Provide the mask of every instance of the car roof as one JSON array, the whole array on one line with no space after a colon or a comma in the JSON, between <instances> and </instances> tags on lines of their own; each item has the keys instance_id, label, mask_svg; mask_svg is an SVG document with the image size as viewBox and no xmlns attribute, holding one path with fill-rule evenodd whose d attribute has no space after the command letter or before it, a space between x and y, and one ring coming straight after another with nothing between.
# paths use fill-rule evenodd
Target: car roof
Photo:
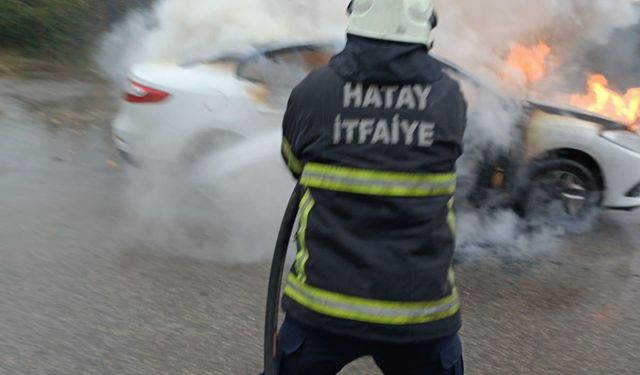
<instances>
[{"instance_id":1,"label":"car roof","mask_svg":"<svg viewBox=\"0 0 640 375\"><path fill-rule=\"evenodd\" d=\"M435 54L430 55L441 64L446 69L457 75L461 76L476 86L489 91L496 96L521 102L531 107L539 109L546 112L583 119L584 120L595 122L612 129L626 128L625 126L611 119L593 113L582 111L572 107L564 107L553 104L543 103L515 98L505 94L493 85L483 80L476 75L469 72L456 63ZM197 61L183 65L187 67L209 62L231 61L240 63L254 59L260 56L266 56L298 50L304 50L324 48L333 50L337 53L345 44L344 40L328 40L323 41L317 41L277 42L256 44L247 50L240 52L223 54L207 59Z\"/></svg>"},{"instance_id":2,"label":"car roof","mask_svg":"<svg viewBox=\"0 0 640 375\"><path fill-rule=\"evenodd\" d=\"M299 41L297 42L281 42L259 43L254 44L244 50L233 52L225 52L211 57L189 62L181 65L184 67L189 67L201 64L213 62L240 62L253 59L262 56L266 56L298 50L305 50L323 48L335 50L336 53L344 45L344 41Z\"/></svg>"}]
</instances>

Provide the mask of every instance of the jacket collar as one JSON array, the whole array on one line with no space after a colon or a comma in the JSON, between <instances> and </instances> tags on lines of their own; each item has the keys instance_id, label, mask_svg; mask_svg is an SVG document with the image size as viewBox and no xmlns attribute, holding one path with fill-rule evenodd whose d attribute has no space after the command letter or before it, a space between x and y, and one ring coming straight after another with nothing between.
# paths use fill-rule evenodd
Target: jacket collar
<instances>
[{"instance_id":1,"label":"jacket collar","mask_svg":"<svg viewBox=\"0 0 640 375\"><path fill-rule=\"evenodd\" d=\"M404 43L372 39L348 34L346 48L331 60L330 66L341 76L346 80L358 82L394 83L417 82L425 82L429 83L439 80L443 75L441 64L430 56L426 46L420 44Z\"/></svg>"}]
</instances>

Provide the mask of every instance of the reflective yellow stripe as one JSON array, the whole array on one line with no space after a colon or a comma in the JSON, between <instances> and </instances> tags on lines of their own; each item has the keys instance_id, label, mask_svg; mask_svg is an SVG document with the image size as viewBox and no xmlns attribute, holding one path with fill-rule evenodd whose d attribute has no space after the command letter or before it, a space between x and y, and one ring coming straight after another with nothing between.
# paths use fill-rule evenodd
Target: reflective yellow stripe
<instances>
[{"instance_id":1,"label":"reflective yellow stripe","mask_svg":"<svg viewBox=\"0 0 640 375\"><path fill-rule=\"evenodd\" d=\"M460 310L460 304L457 289L453 285L451 295L435 301L411 302L400 302L384 301L368 299L341 294L316 288L299 281L295 275L289 273L288 282L285 288L285 294L298 303L318 313L338 318L376 324L405 325L426 323L445 319L454 315ZM449 273L449 280L453 279L453 272Z\"/></svg>"},{"instance_id":2,"label":"reflective yellow stripe","mask_svg":"<svg viewBox=\"0 0 640 375\"><path fill-rule=\"evenodd\" d=\"M289 169L297 175L302 174L303 165L301 161L296 157L292 150L291 146L289 142L286 138L283 138L282 145L282 153L286 160L288 165Z\"/></svg>"},{"instance_id":3,"label":"reflective yellow stripe","mask_svg":"<svg viewBox=\"0 0 640 375\"><path fill-rule=\"evenodd\" d=\"M423 197L449 195L455 191L456 183L456 173L418 174L360 169L314 163L309 163L305 166L299 183L307 187L317 188L351 193L403 197Z\"/></svg>"},{"instance_id":4,"label":"reflective yellow stripe","mask_svg":"<svg viewBox=\"0 0 640 375\"><path fill-rule=\"evenodd\" d=\"M455 273L452 266L451 268L450 266L448 273L448 281L450 285L455 286L456 284L456 278Z\"/></svg>"},{"instance_id":5,"label":"reflective yellow stripe","mask_svg":"<svg viewBox=\"0 0 640 375\"><path fill-rule=\"evenodd\" d=\"M448 208L447 221L448 224L452 234L455 238L457 235L457 225L456 220L457 222L454 206L454 198L451 198L448 203L447 208Z\"/></svg>"},{"instance_id":6,"label":"reflective yellow stripe","mask_svg":"<svg viewBox=\"0 0 640 375\"><path fill-rule=\"evenodd\" d=\"M308 223L308 217L315 203L315 202L309 190L307 189L301 200L299 207L299 213L300 219L299 228L297 234L299 249L296 255L295 267L297 275L297 279L304 283L307 278L305 272L305 266L309 259L309 253L306 242L306 231Z\"/></svg>"}]
</instances>

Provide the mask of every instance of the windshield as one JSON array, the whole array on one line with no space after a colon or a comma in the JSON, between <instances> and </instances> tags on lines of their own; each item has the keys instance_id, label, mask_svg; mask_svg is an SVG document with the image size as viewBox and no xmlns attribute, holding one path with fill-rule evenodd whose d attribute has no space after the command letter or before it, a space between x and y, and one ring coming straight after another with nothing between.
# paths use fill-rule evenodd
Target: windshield
<instances>
[{"instance_id":1,"label":"windshield","mask_svg":"<svg viewBox=\"0 0 640 375\"><path fill-rule=\"evenodd\" d=\"M275 76L286 75L291 75L296 72L303 72L307 73L314 69L327 65L335 51L329 48L312 46L300 46L285 48L255 55L241 63L237 73L239 77L253 82L266 83L270 82Z\"/></svg>"},{"instance_id":2,"label":"windshield","mask_svg":"<svg viewBox=\"0 0 640 375\"><path fill-rule=\"evenodd\" d=\"M499 97L505 97L505 94L491 84L479 78L475 75L468 72L463 68L456 64L444 58L437 56L431 55L443 65L444 71L451 75L455 78L461 79L471 84L477 88L482 90L486 90L491 93Z\"/></svg>"},{"instance_id":3,"label":"windshield","mask_svg":"<svg viewBox=\"0 0 640 375\"><path fill-rule=\"evenodd\" d=\"M256 83L265 85L269 91L272 98L277 97L288 96L291 91L299 82L303 80L310 71L327 65L329 61L335 52L333 48L318 46L297 46L270 51L262 54L258 54L242 62L237 71L237 75L241 78Z\"/></svg>"}]
</instances>

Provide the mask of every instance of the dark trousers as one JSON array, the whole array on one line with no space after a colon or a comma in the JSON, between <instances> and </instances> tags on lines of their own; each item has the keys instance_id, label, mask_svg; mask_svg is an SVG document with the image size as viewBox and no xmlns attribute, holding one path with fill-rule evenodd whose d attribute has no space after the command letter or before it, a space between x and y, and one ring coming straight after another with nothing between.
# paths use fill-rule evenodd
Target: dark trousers
<instances>
[{"instance_id":1,"label":"dark trousers","mask_svg":"<svg viewBox=\"0 0 640 375\"><path fill-rule=\"evenodd\" d=\"M345 366L359 358L367 356L372 356L375 362L385 375L463 375L462 347L458 335L430 342L411 344L389 344L346 337L333 334L306 326L286 317L278 336L278 359L279 375L336 375Z\"/></svg>"}]
</instances>

